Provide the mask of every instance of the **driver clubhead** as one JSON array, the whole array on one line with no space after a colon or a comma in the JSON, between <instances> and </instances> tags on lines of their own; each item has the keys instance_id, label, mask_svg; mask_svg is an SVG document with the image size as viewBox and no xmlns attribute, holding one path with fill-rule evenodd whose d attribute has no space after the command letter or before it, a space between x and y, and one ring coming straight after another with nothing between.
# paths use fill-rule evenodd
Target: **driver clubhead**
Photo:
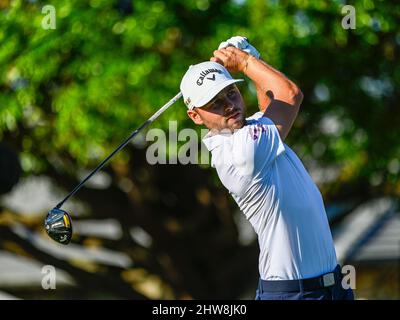
<instances>
[{"instance_id":1,"label":"driver clubhead","mask_svg":"<svg viewBox=\"0 0 400 320\"><path fill-rule=\"evenodd\" d=\"M57 208L53 208L53 209L49 211L47 215L44 223L47 234L54 240L61 244L66 245L70 242L72 235L72 220L70 216L67 212Z\"/></svg>"}]
</instances>

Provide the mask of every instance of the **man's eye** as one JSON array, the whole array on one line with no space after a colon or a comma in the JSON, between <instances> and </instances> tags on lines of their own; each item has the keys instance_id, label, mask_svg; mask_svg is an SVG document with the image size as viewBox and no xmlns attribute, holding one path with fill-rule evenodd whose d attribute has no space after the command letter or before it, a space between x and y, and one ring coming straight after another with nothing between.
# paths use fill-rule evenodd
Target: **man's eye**
<instances>
[{"instance_id":1,"label":"man's eye","mask_svg":"<svg viewBox=\"0 0 400 320\"><path fill-rule=\"evenodd\" d=\"M231 97L229 98L234 97L235 97L237 93L236 90L232 90L228 92L228 97Z\"/></svg>"},{"instance_id":2,"label":"man's eye","mask_svg":"<svg viewBox=\"0 0 400 320\"><path fill-rule=\"evenodd\" d=\"M220 106L221 102L221 101L222 100L218 99L216 100L211 104L211 108L214 109L218 108Z\"/></svg>"}]
</instances>

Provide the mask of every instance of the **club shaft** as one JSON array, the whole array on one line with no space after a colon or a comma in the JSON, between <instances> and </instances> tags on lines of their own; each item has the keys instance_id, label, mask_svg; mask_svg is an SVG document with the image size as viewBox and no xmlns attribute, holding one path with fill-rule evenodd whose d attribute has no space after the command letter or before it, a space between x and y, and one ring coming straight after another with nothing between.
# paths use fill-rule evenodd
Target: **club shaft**
<instances>
[{"instance_id":1,"label":"club shaft","mask_svg":"<svg viewBox=\"0 0 400 320\"><path fill-rule=\"evenodd\" d=\"M86 182L106 164L111 158L129 143L131 139L135 137L139 132L152 122L166 110L177 101L182 97L182 93L180 92L163 106L153 115L147 120L138 128L127 138L106 158L102 162L83 180L55 207L60 209L62 205L80 189Z\"/></svg>"}]
</instances>

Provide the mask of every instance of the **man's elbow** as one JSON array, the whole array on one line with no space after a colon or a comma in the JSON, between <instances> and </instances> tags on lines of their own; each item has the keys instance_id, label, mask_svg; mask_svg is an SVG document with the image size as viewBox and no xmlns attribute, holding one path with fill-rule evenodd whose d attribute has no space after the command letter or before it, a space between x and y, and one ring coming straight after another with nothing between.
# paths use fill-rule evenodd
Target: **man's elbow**
<instances>
[{"instance_id":1,"label":"man's elbow","mask_svg":"<svg viewBox=\"0 0 400 320\"><path fill-rule=\"evenodd\" d=\"M303 100L304 96L301 90L296 86L295 86L291 89L290 96L290 104L297 107L301 107L300 106Z\"/></svg>"}]
</instances>

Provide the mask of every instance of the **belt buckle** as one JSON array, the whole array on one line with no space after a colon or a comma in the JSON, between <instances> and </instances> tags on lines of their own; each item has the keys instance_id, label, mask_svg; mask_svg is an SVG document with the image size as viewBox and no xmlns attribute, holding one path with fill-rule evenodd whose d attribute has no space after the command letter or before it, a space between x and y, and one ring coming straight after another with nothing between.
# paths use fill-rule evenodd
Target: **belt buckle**
<instances>
[{"instance_id":1,"label":"belt buckle","mask_svg":"<svg viewBox=\"0 0 400 320\"><path fill-rule=\"evenodd\" d=\"M324 287L334 286L333 285L335 284L335 280L334 273L329 273L324 275L323 276L323 283Z\"/></svg>"}]
</instances>

